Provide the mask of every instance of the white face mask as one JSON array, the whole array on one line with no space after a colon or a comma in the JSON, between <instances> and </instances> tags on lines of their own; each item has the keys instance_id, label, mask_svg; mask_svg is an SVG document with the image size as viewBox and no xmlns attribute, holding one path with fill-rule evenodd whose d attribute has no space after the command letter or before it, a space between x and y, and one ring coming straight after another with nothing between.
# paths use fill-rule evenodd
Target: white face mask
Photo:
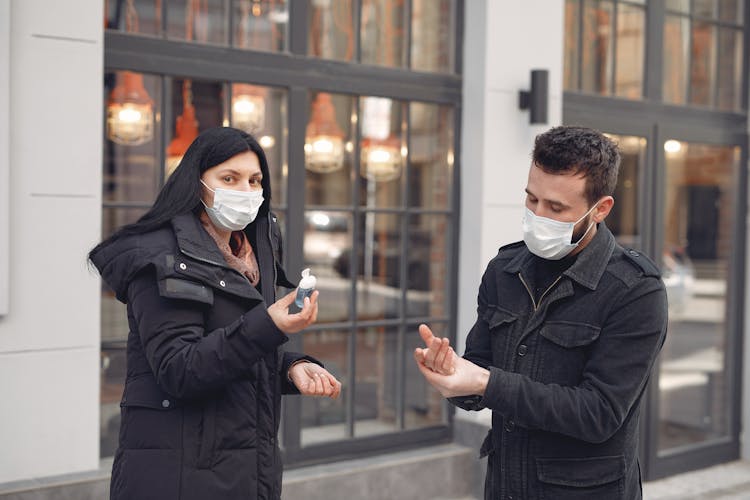
<instances>
[{"instance_id":1,"label":"white face mask","mask_svg":"<svg viewBox=\"0 0 750 500\"><path fill-rule=\"evenodd\" d=\"M217 228L232 231L242 230L249 224L254 221L264 200L263 194L263 190L241 191L218 188L212 189L201 180L204 186L214 193L213 202L213 206L209 207L203 202L208 217Z\"/></svg>"},{"instance_id":2,"label":"white face mask","mask_svg":"<svg viewBox=\"0 0 750 500\"><path fill-rule=\"evenodd\" d=\"M597 205L593 205L581 218L574 222L562 222L535 215L531 210L527 208L522 224L525 244L532 253L544 259L551 260L559 260L568 255L572 250L576 248L594 224L593 220L585 232L577 242L572 243L572 238L575 225L589 215Z\"/></svg>"}]
</instances>

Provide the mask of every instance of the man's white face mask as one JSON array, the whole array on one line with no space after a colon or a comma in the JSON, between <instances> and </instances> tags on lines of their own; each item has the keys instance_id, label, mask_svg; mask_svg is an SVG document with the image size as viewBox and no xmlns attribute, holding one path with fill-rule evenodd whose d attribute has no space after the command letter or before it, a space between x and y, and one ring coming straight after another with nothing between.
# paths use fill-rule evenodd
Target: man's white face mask
<instances>
[{"instance_id":1,"label":"man's white face mask","mask_svg":"<svg viewBox=\"0 0 750 500\"><path fill-rule=\"evenodd\" d=\"M522 223L524 240L530 252L544 259L551 260L559 260L570 254L578 245L595 223L593 220L578 241L573 244L572 239L575 226L592 212L597 205L596 204L575 222L562 222L536 215L527 207Z\"/></svg>"}]
</instances>

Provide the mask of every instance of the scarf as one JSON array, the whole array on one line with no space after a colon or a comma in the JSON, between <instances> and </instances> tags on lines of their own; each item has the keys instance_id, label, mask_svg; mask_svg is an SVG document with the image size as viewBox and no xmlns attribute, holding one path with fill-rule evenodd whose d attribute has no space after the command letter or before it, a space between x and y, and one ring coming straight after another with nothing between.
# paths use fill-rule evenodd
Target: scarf
<instances>
[{"instance_id":1,"label":"scarf","mask_svg":"<svg viewBox=\"0 0 750 500\"><path fill-rule=\"evenodd\" d=\"M205 211L201 211L200 217L200 221L203 227L216 243L228 265L239 272L246 277L253 286L257 286L260 279L260 275L258 265L251 245L243 231L233 231L230 236L230 239L228 243L218 234Z\"/></svg>"}]
</instances>

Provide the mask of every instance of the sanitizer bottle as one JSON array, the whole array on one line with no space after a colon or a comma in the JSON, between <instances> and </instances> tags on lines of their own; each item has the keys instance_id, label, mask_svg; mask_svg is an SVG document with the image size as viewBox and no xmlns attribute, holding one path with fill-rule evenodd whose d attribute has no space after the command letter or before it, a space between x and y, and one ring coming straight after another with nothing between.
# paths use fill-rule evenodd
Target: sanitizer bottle
<instances>
[{"instance_id":1,"label":"sanitizer bottle","mask_svg":"<svg viewBox=\"0 0 750 500\"><path fill-rule=\"evenodd\" d=\"M304 298L310 296L314 290L317 281L315 276L310 274L310 269L306 268L301 273L302 278L299 283L295 300L295 304L301 309L304 305Z\"/></svg>"}]
</instances>

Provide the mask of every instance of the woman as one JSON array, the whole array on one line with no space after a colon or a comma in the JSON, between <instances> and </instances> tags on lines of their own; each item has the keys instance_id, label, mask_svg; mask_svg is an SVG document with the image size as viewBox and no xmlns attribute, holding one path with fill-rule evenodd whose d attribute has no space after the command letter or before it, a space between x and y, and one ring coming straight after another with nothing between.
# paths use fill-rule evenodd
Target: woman
<instances>
[{"instance_id":1,"label":"woman","mask_svg":"<svg viewBox=\"0 0 750 500\"><path fill-rule=\"evenodd\" d=\"M138 222L124 227L93 249L89 257L120 301L126 303L130 331L127 346L127 376L121 404L122 412L119 446L114 459L111 482L111 499L280 499L282 466L277 441L281 393L338 397L341 384L315 360L304 355L278 351L290 334L297 333L315 321L317 313L317 292L307 299L299 313L289 314L294 292L275 302L275 285L292 288L281 267L281 234L269 207L271 195L268 167L264 152L254 138L234 128L214 128L201 133L190 146L184 157L159 194L152 208Z\"/></svg>"}]
</instances>

